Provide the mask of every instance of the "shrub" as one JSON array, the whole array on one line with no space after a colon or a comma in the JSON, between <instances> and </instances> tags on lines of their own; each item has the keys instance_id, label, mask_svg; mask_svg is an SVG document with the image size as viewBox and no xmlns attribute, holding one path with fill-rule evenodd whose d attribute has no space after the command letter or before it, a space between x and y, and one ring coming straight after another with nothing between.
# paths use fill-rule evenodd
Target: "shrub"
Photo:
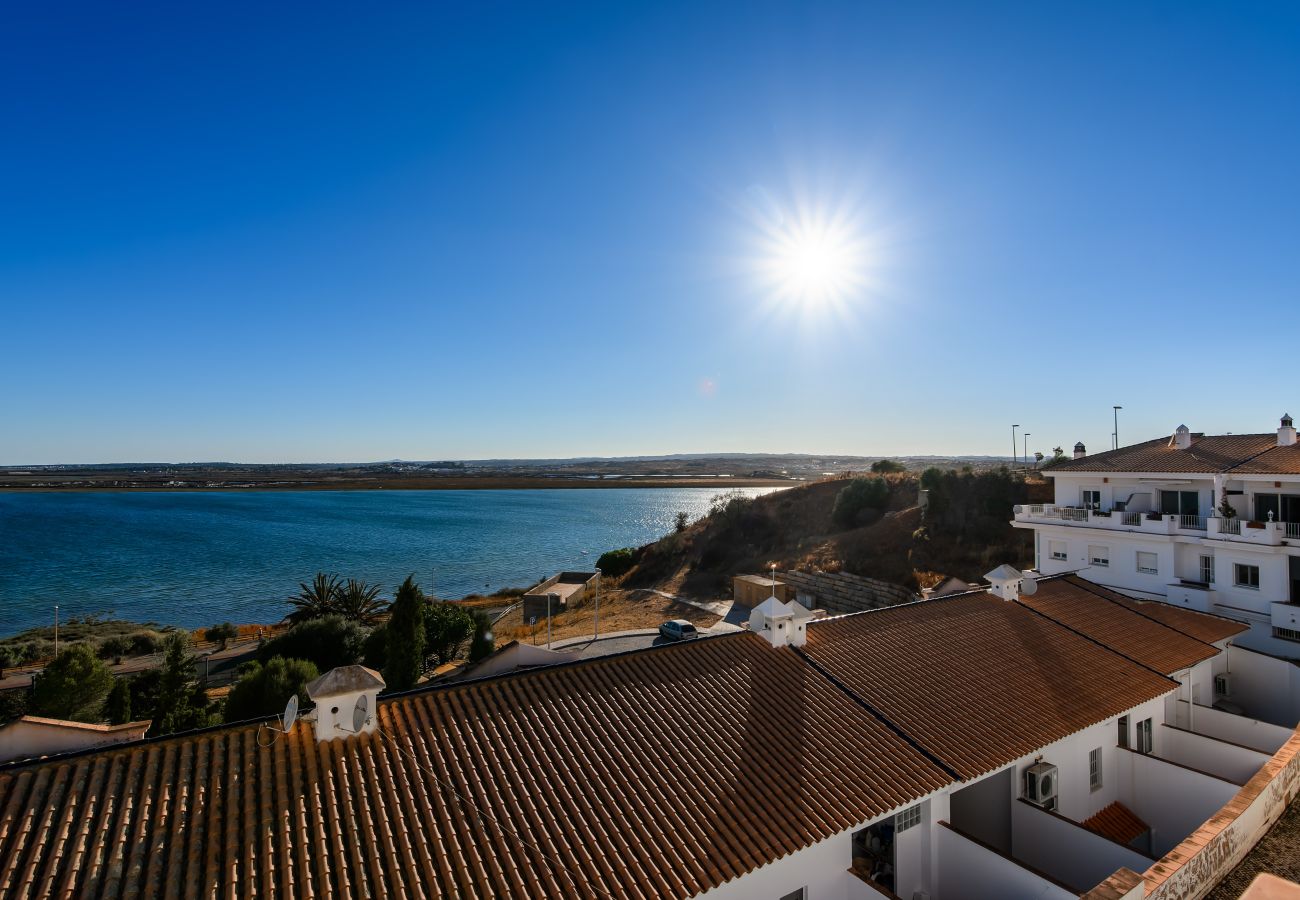
<instances>
[{"instance_id":1,"label":"shrub","mask_svg":"<svg viewBox=\"0 0 1300 900\"><path fill-rule=\"evenodd\" d=\"M437 666L450 662L457 657L463 644L473 633L475 625L474 620L465 608L449 602L434 602L423 605L423 623L425 639L424 650L426 658L431 658Z\"/></svg>"},{"instance_id":2,"label":"shrub","mask_svg":"<svg viewBox=\"0 0 1300 900\"><path fill-rule=\"evenodd\" d=\"M132 648L130 640L122 636L114 636L105 639L99 644L98 654L101 659L119 659L128 654Z\"/></svg>"},{"instance_id":3,"label":"shrub","mask_svg":"<svg viewBox=\"0 0 1300 900\"><path fill-rule=\"evenodd\" d=\"M612 577L618 577L628 572L634 566L636 550L633 548L624 548L603 553L597 561L597 566L603 574Z\"/></svg>"},{"instance_id":4,"label":"shrub","mask_svg":"<svg viewBox=\"0 0 1300 900\"><path fill-rule=\"evenodd\" d=\"M337 667L355 664L362 658L366 641L366 632L361 626L338 615L306 620L293 626L288 631L264 644L258 655L264 661L276 656L311 661L321 673Z\"/></svg>"},{"instance_id":5,"label":"shrub","mask_svg":"<svg viewBox=\"0 0 1300 900\"><path fill-rule=\"evenodd\" d=\"M883 478L877 477L852 479L837 495L832 510L832 519L837 526L843 529L851 528L864 523L864 513L881 510L887 505L889 498L889 487Z\"/></svg>"},{"instance_id":6,"label":"shrub","mask_svg":"<svg viewBox=\"0 0 1300 900\"><path fill-rule=\"evenodd\" d=\"M310 661L273 657L264 664L256 661L246 663L240 670L241 676L228 695L224 712L225 722L236 722L280 713L291 695L298 694L300 703L308 702L305 685L316 678L320 672Z\"/></svg>"},{"instance_id":7,"label":"shrub","mask_svg":"<svg viewBox=\"0 0 1300 900\"><path fill-rule=\"evenodd\" d=\"M98 722L104 699L112 686L112 677L104 663L97 658L89 645L79 642L62 651L35 681L32 698L32 708L37 714L54 718L86 722Z\"/></svg>"},{"instance_id":8,"label":"shrub","mask_svg":"<svg viewBox=\"0 0 1300 900\"><path fill-rule=\"evenodd\" d=\"M894 474L906 471L906 467L895 460L889 459L881 459L872 463L870 467L871 472L878 474Z\"/></svg>"},{"instance_id":9,"label":"shrub","mask_svg":"<svg viewBox=\"0 0 1300 900\"><path fill-rule=\"evenodd\" d=\"M238 628L232 623L226 622L220 624L208 627L205 631L205 640L212 642L219 642L221 650L225 650L230 642L238 637Z\"/></svg>"},{"instance_id":10,"label":"shrub","mask_svg":"<svg viewBox=\"0 0 1300 900\"><path fill-rule=\"evenodd\" d=\"M495 648L491 620L485 610L475 610L472 615L474 626L468 654L469 663L476 662L491 654Z\"/></svg>"},{"instance_id":11,"label":"shrub","mask_svg":"<svg viewBox=\"0 0 1300 900\"><path fill-rule=\"evenodd\" d=\"M370 632L366 638L363 647L363 659L365 665L377 671L383 671L387 664L387 625L381 625Z\"/></svg>"},{"instance_id":12,"label":"shrub","mask_svg":"<svg viewBox=\"0 0 1300 900\"><path fill-rule=\"evenodd\" d=\"M135 655L147 655L156 653L161 649L163 642L163 637L159 632L152 630L145 630L132 633L127 637L130 642L130 652Z\"/></svg>"},{"instance_id":13,"label":"shrub","mask_svg":"<svg viewBox=\"0 0 1300 900\"><path fill-rule=\"evenodd\" d=\"M132 714L139 720L155 718L158 710L158 699L161 686L161 670L151 667L128 679Z\"/></svg>"},{"instance_id":14,"label":"shrub","mask_svg":"<svg viewBox=\"0 0 1300 900\"><path fill-rule=\"evenodd\" d=\"M674 528L675 532L680 533L686 531L689 525L689 514L685 511L680 511L676 514Z\"/></svg>"},{"instance_id":15,"label":"shrub","mask_svg":"<svg viewBox=\"0 0 1300 900\"><path fill-rule=\"evenodd\" d=\"M131 693L130 686L126 680L120 678L115 680L104 703L103 714L110 724L117 725L124 724L131 721Z\"/></svg>"},{"instance_id":16,"label":"shrub","mask_svg":"<svg viewBox=\"0 0 1300 900\"><path fill-rule=\"evenodd\" d=\"M29 701L28 692L19 690L0 691L0 724L4 724L22 717L28 713Z\"/></svg>"}]
</instances>

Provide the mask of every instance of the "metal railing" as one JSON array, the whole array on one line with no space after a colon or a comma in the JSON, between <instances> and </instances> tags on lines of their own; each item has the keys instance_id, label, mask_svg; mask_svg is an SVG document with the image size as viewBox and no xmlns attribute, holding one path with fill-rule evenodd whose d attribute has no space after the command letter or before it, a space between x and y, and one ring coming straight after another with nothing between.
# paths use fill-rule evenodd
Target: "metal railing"
<instances>
[{"instance_id":1,"label":"metal railing","mask_svg":"<svg viewBox=\"0 0 1300 900\"><path fill-rule=\"evenodd\" d=\"M1125 511L1120 514L1121 524L1127 526L1141 526L1142 513L1138 512L1131 512Z\"/></svg>"},{"instance_id":2,"label":"metal railing","mask_svg":"<svg viewBox=\"0 0 1300 900\"><path fill-rule=\"evenodd\" d=\"M1300 538L1300 522L1286 522L1284 524L1286 537L1291 538Z\"/></svg>"},{"instance_id":3,"label":"metal railing","mask_svg":"<svg viewBox=\"0 0 1300 900\"><path fill-rule=\"evenodd\" d=\"M1220 522L1220 527L1219 529L1221 534L1237 535L1241 535L1241 520L1237 518L1223 518Z\"/></svg>"},{"instance_id":4,"label":"metal railing","mask_svg":"<svg viewBox=\"0 0 1300 900\"><path fill-rule=\"evenodd\" d=\"M1207 521L1206 517L1195 515L1181 514L1179 517L1179 528L1187 530L1207 531Z\"/></svg>"}]
</instances>

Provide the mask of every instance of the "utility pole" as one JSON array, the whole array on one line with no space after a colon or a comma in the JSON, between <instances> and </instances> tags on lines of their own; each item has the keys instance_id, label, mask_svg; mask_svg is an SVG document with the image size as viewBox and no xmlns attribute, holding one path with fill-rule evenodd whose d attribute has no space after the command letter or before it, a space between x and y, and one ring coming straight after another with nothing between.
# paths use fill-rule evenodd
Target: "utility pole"
<instances>
[{"instance_id":1,"label":"utility pole","mask_svg":"<svg viewBox=\"0 0 1300 900\"><path fill-rule=\"evenodd\" d=\"M600 590L600 585L602 574L601 570L598 566L595 570L596 574L595 603L595 623L593 641L599 638L599 612Z\"/></svg>"},{"instance_id":2,"label":"utility pole","mask_svg":"<svg viewBox=\"0 0 1300 900\"><path fill-rule=\"evenodd\" d=\"M548 639L547 643L548 649L550 649L552 640L551 622L552 612L552 601L555 596L553 593L547 593L547 631Z\"/></svg>"},{"instance_id":3,"label":"utility pole","mask_svg":"<svg viewBox=\"0 0 1300 900\"><path fill-rule=\"evenodd\" d=\"M54 610L54 654L57 658L59 650L58 648L59 640L59 606L55 603Z\"/></svg>"},{"instance_id":4,"label":"utility pole","mask_svg":"<svg viewBox=\"0 0 1300 900\"><path fill-rule=\"evenodd\" d=\"M1028 438L1030 437L1030 433L1024 433L1023 437L1024 441L1024 454L1023 458L1026 466L1028 466L1029 456L1027 448L1028 444Z\"/></svg>"},{"instance_id":5,"label":"utility pole","mask_svg":"<svg viewBox=\"0 0 1300 900\"><path fill-rule=\"evenodd\" d=\"M1118 449L1120 445L1118 439L1118 411L1124 407L1118 405L1113 406L1114 424L1113 438L1114 444L1113 449Z\"/></svg>"},{"instance_id":6,"label":"utility pole","mask_svg":"<svg viewBox=\"0 0 1300 900\"><path fill-rule=\"evenodd\" d=\"M1017 455L1018 451L1017 447L1016 430L1021 426L1017 425L1012 425L1012 432L1013 456L1013 465L1018 462L1018 457Z\"/></svg>"}]
</instances>

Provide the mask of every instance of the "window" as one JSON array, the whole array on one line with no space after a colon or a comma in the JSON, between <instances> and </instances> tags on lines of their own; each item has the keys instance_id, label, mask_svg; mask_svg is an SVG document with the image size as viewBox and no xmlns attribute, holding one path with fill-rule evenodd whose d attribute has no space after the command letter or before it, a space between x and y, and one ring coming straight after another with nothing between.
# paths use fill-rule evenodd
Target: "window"
<instances>
[{"instance_id":1,"label":"window","mask_svg":"<svg viewBox=\"0 0 1300 900\"><path fill-rule=\"evenodd\" d=\"M783 896L779 900L806 900L807 896L807 887L802 887Z\"/></svg>"},{"instance_id":2,"label":"window","mask_svg":"<svg viewBox=\"0 0 1300 900\"><path fill-rule=\"evenodd\" d=\"M1102 787L1102 765L1101 748L1097 748L1089 751L1089 781L1090 789L1094 791Z\"/></svg>"},{"instance_id":3,"label":"window","mask_svg":"<svg viewBox=\"0 0 1300 900\"><path fill-rule=\"evenodd\" d=\"M1109 566L1109 547L1098 545L1089 545L1089 560L1092 566Z\"/></svg>"},{"instance_id":4,"label":"window","mask_svg":"<svg viewBox=\"0 0 1300 900\"><path fill-rule=\"evenodd\" d=\"M1117 720L1118 740L1118 746L1122 748L1127 748L1130 746L1129 733L1129 721L1128 716L1122 716Z\"/></svg>"},{"instance_id":5,"label":"window","mask_svg":"<svg viewBox=\"0 0 1300 900\"><path fill-rule=\"evenodd\" d=\"M1054 540L1049 542L1050 557L1054 560L1061 560L1063 561L1068 559L1067 544L1063 541L1056 541Z\"/></svg>"},{"instance_id":6,"label":"window","mask_svg":"<svg viewBox=\"0 0 1300 900\"><path fill-rule=\"evenodd\" d=\"M1214 559L1212 555L1199 556L1199 580L1210 585L1214 583Z\"/></svg>"},{"instance_id":7,"label":"window","mask_svg":"<svg viewBox=\"0 0 1300 900\"><path fill-rule=\"evenodd\" d=\"M1137 572L1145 574L1158 575L1158 557L1156 553L1144 551L1138 551L1136 555L1136 566Z\"/></svg>"},{"instance_id":8,"label":"window","mask_svg":"<svg viewBox=\"0 0 1300 900\"><path fill-rule=\"evenodd\" d=\"M1161 514L1186 515L1199 515L1199 494L1195 491L1177 491L1161 490L1160 495L1160 510Z\"/></svg>"},{"instance_id":9,"label":"window","mask_svg":"<svg viewBox=\"0 0 1300 900\"><path fill-rule=\"evenodd\" d=\"M1259 586L1259 567L1255 565L1235 564L1234 569L1236 586L1241 587L1258 590Z\"/></svg>"},{"instance_id":10,"label":"window","mask_svg":"<svg viewBox=\"0 0 1300 900\"><path fill-rule=\"evenodd\" d=\"M917 804L904 810L895 816L895 828L896 832L901 832L921 823L921 805Z\"/></svg>"},{"instance_id":11,"label":"window","mask_svg":"<svg viewBox=\"0 0 1300 900\"><path fill-rule=\"evenodd\" d=\"M1136 749L1139 753L1146 754L1150 754L1153 750L1152 720L1149 718L1137 722L1137 732Z\"/></svg>"},{"instance_id":12,"label":"window","mask_svg":"<svg viewBox=\"0 0 1300 900\"><path fill-rule=\"evenodd\" d=\"M1097 510L1101 510L1101 494L1100 490L1081 490L1081 505L1086 509Z\"/></svg>"},{"instance_id":13,"label":"window","mask_svg":"<svg viewBox=\"0 0 1300 900\"><path fill-rule=\"evenodd\" d=\"M1225 697L1229 696L1229 677L1225 674L1216 674L1214 677L1214 693L1216 697Z\"/></svg>"}]
</instances>

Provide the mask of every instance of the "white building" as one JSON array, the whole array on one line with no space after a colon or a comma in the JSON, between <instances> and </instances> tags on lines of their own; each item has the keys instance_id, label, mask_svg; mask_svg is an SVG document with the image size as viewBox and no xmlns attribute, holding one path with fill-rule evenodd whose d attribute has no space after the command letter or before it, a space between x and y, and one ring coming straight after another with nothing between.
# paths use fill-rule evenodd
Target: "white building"
<instances>
[{"instance_id":1,"label":"white building","mask_svg":"<svg viewBox=\"0 0 1300 900\"><path fill-rule=\"evenodd\" d=\"M1250 632L1235 642L1277 656L1300 658L1300 446L1291 416L1284 416L1276 433L1206 436L1181 426L1170 436L1090 456L1077 444L1074 459L1043 472L1054 481L1055 503L1016 507L1014 525L1034 531L1036 568L1045 574L1078 571L1091 581L1120 590L1133 597L1156 599L1187 608L1232 617L1250 625Z\"/></svg>"}]
</instances>

